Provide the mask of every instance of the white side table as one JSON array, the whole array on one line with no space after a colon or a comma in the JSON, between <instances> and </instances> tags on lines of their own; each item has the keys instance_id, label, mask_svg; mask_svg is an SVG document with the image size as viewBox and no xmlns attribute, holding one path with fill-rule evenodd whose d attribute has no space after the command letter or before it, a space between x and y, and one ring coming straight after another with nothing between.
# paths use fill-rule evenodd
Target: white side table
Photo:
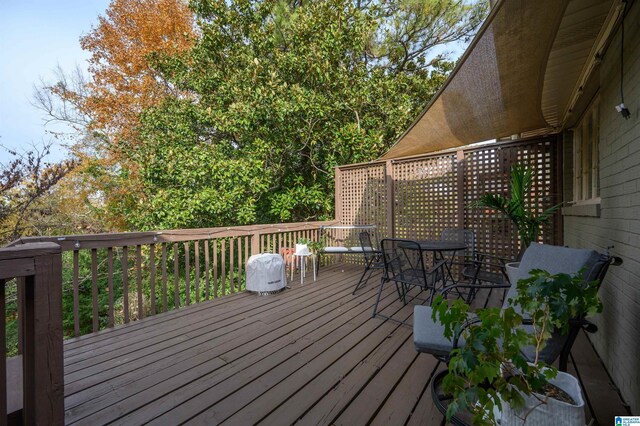
<instances>
[{"instance_id":1,"label":"white side table","mask_svg":"<svg viewBox=\"0 0 640 426\"><path fill-rule=\"evenodd\" d=\"M296 259L299 259L300 263L300 273L301 285L304 284L304 278L306 275L306 260L310 257L312 261L313 275L313 279L315 283L316 279L316 258L315 254L311 253L293 253L294 268L291 268L291 279L293 282L293 274L294 274Z\"/></svg>"}]
</instances>

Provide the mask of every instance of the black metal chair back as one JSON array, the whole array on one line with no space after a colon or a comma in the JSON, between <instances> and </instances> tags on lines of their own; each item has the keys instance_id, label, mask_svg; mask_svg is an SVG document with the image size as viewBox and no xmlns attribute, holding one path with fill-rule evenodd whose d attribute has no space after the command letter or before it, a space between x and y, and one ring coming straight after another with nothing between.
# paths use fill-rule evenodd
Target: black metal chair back
<instances>
[{"instance_id":1,"label":"black metal chair back","mask_svg":"<svg viewBox=\"0 0 640 426\"><path fill-rule=\"evenodd\" d=\"M381 252L374 247L372 241L370 231L363 231L359 233L360 246L365 262L365 267L361 276L352 293L355 294L361 287L365 286L374 270L380 270L384 269L384 265Z\"/></svg>"},{"instance_id":2,"label":"black metal chair back","mask_svg":"<svg viewBox=\"0 0 640 426\"><path fill-rule=\"evenodd\" d=\"M380 244L384 265L384 271L376 301L374 305L372 317L380 316L389 319L396 320L378 312L378 307L385 282L394 282L399 296L405 305L407 304L407 295L412 288L417 287L422 291L426 290L429 294L428 299L418 299L417 295L412 296L413 299L431 304L438 281L444 280L444 260L437 261L430 269L426 268L423 253L418 242L404 239L383 239Z\"/></svg>"},{"instance_id":3,"label":"black metal chair back","mask_svg":"<svg viewBox=\"0 0 640 426\"><path fill-rule=\"evenodd\" d=\"M431 288L435 287L435 283L431 283L427 278L427 271L422 253L419 245L416 241L401 239L383 239L381 242L381 249L384 261L385 277L387 280L408 285L416 285L425 288Z\"/></svg>"},{"instance_id":4,"label":"black metal chair back","mask_svg":"<svg viewBox=\"0 0 640 426\"><path fill-rule=\"evenodd\" d=\"M376 262L381 261L380 256L380 251L375 248L372 242L371 234L367 231L363 231L359 233L359 239L361 248L363 252L364 258L366 262Z\"/></svg>"},{"instance_id":5,"label":"black metal chair back","mask_svg":"<svg viewBox=\"0 0 640 426\"><path fill-rule=\"evenodd\" d=\"M594 333L598 330L597 326L586 319L585 316L572 319L568 333L565 337L554 333L547 345L548 347L554 339L565 340L559 355L559 368L562 372L567 370L567 364L570 352L580 330L583 329L587 332ZM598 281L598 288L600 287L606 275L608 270L611 265L619 266L623 263L622 258L609 255L609 252L601 255L599 259L585 272L584 277L585 284L594 281ZM546 359L550 363L556 359Z\"/></svg>"}]
</instances>

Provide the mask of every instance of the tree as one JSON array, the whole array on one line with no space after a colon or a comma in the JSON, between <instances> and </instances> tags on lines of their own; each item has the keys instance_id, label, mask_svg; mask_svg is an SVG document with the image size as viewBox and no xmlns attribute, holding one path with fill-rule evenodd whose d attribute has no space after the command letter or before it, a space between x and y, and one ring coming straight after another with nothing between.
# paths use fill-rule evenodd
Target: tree
<instances>
[{"instance_id":1,"label":"tree","mask_svg":"<svg viewBox=\"0 0 640 426\"><path fill-rule=\"evenodd\" d=\"M368 49L365 53L371 60L389 68L391 72L398 73L415 69L424 69L434 65L444 57L439 54L430 60L428 55L434 47L452 42L467 41L472 37L489 10L486 2L467 3L463 1L419 0L372 1L358 3L375 15L377 24Z\"/></svg>"},{"instance_id":2,"label":"tree","mask_svg":"<svg viewBox=\"0 0 640 426\"><path fill-rule=\"evenodd\" d=\"M90 128L108 136L109 144L101 149L115 156L118 161L122 145L133 144L137 139L136 129L141 111L160 102L168 95L178 96L179 92L159 73L150 66L149 58L153 55L173 55L188 50L193 44L193 19L186 3L181 0L112 0L104 16L99 16L99 23L91 32L80 39L82 48L90 52L89 69L91 80L85 86L89 94L83 98L80 109L91 116Z\"/></svg>"},{"instance_id":3,"label":"tree","mask_svg":"<svg viewBox=\"0 0 640 426\"><path fill-rule=\"evenodd\" d=\"M131 229L226 225L263 222L319 219L333 217L333 169L336 165L375 159L384 153L434 94L454 65L443 56L430 54L432 47L472 36L486 13L486 1L434 0L357 1L349 0L310 1L259 0L193 0L189 9L179 0L114 0L96 28L81 40L83 47L91 52L90 78L81 90L67 90L65 85L50 85L49 92L73 103L89 121L78 151L92 186L105 196L104 211L116 227Z\"/></svg>"},{"instance_id":4,"label":"tree","mask_svg":"<svg viewBox=\"0 0 640 426\"><path fill-rule=\"evenodd\" d=\"M194 44L193 15L183 0L113 0L95 28L80 40L82 48L91 53L88 77L78 69L68 74L57 68L55 82L49 84L42 82L35 92L34 103L46 113L49 122L63 122L71 125L77 133L70 135L55 134L60 138L72 138L71 152L78 160L73 186L90 197L103 197L102 214L112 229L127 229L125 216L144 195L141 191L136 165L122 152L138 142L139 117L144 109L159 103L168 96L181 96L170 82L151 66L150 58L155 55L173 55L187 50Z\"/></svg>"},{"instance_id":5,"label":"tree","mask_svg":"<svg viewBox=\"0 0 640 426\"><path fill-rule=\"evenodd\" d=\"M419 35L411 33L419 27L434 25L430 19L415 20L414 27L404 26L387 30L392 18L399 22L413 2L395 2L396 7L381 8L387 2L360 4L345 0L309 2L202 0L191 3L199 24L199 41L190 52L172 57L157 58L156 66L177 88L192 95L174 99L152 109L143 115L142 125L144 140L127 155L138 158L145 193L150 201L132 216L150 216L140 212L152 211L168 216L175 206L160 201L166 180L160 181L155 177L197 176L215 165L202 165L195 159L203 150L216 151L209 161L222 168L239 160L247 161L259 170L260 186L250 179L241 182L243 195L254 194L238 205L229 204L224 214L207 218L210 224L235 224L257 221L263 222L320 219L332 217L333 169L336 165L372 160L384 153L441 85L453 64L439 59L427 63L426 52L414 46L408 56L383 53L372 59L371 48L390 52L396 38L409 37L414 44L428 37L427 28L420 28ZM177 129L189 129L179 138L185 156L181 162L165 162ZM174 197L188 199L193 187L182 179L169 185L184 195ZM462 15L472 10L480 16L484 6L471 7L458 2L437 2L457 8ZM478 26L479 18L461 21L462 28L451 34L469 34ZM232 219L237 208L242 212L254 210L252 214L242 214L225 223L218 222L218 218ZM135 224L143 228L154 227L153 221ZM417 16L425 9L411 9L413 16ZM202 223L202 219L194 216L191 223ZM212 189L223 189L219 182Z\"/></svg>"},{"instance_id":6,"label":"tree","mask_svg":"<svg viewBox=\"0 0 640 426\"><path fill-rule=\"evenodd\" d=\"M12 158L6 163L0 165L0 241L6 243L22 236L37 233L40 223L33 218L41 213L39 202L51 192L55 185L75 167L75 161L66 160L56 163L49 163L44 160L50 152L51 142L39 147L34 146L31 151L19 152L2 147Z\"/></svg>"}]
</instances>

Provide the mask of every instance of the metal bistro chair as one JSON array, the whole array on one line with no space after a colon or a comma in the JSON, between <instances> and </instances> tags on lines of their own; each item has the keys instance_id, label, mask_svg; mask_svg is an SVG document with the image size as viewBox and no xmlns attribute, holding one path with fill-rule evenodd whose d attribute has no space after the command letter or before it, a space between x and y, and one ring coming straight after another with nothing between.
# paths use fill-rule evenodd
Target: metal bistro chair
<instances>
[{"instance_id":1,"label":"metal bistro chair","mask_svg":"<svg viewBox=\"0 0 640 426\"><path fill-rule=\"evenodd\" d=\"M357 284L354 289L352 294L355 295L356 291L362 287L364 287L375 270L384 270L384 262L382 258L382 252L374 247L372 242L370 233L367 231L363 231L359 233L359 239L365 263L365 268Z\"/></svg>"},{"instance_id":2,"label":"metal bistro chair","mask_svg":"<svg viewBox=\"0 0 640 426\"><path fill-rule=\"evenodd\" d=\"M429 297L425 301L431 304L438 280L444 280L444 272L443 268L446 260L437 260L432 267L427 269L425 266L424 257L419 244L415 241L403 239L383 239L380 244L384 265L384 271L376 301L374 307L372 317L380 316L387 319L394 319L378 313L378 307L384 286L388 282L394 282L400 299L406 306L407 302L406 296L411 289L417 287L422 291L429 291Z\"/></svg>"},{"instance_id":3,"label":"metal bistro chair","mask_svg":"<svg viewBox=\"0 0 640 426\"><path fill-rule=\"evenodd\" d=\"M442 241L455 241L464 242L467 248L462 254L456 254L448 265L449 267L458 266L461 268L461 276L468 283L473 284L508 285L508 280L505 268L505 264L515 260L507 259L492 255L478 252L475 245L475 232L469 229L455 228L449 228L443 230L441 237ZM467 293L466 302L470 303L474 298L478 288L471 287Z\"/></svg>"}]
</instances>

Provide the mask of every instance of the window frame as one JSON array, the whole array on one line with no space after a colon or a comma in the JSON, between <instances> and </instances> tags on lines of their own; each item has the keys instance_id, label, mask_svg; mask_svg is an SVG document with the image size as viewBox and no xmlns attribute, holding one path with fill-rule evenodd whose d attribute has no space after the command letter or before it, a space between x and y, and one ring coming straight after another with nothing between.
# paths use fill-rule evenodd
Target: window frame
<instances>
[{"instance_id":1,"label":"window frame","mask_svg":"<svg viewBox=\"0 0 640 426\"><path fill-rule=\"evenodd\" d=\"M599 121L600 115L600 96L596 95L576 124L572 130L573 136L573 177L572 200L572 205L599 204L601 200L600 193L599 171L600 125Z\"/></svg>"}]
</instances>

